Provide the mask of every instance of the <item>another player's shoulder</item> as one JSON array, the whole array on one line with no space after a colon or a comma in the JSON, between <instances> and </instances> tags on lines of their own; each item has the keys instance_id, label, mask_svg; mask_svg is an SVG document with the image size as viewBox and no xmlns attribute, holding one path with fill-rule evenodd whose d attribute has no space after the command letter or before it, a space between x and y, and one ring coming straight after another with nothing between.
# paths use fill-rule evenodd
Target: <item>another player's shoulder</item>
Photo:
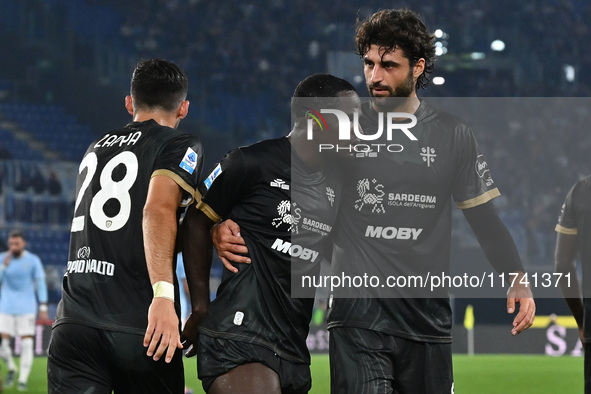
<instances>
[{"instance_id":1,"label":"another player's shoulder","mask_svg":"<svg viewBox=\"0 0 591 394\"><path fill-rule=\"evenodd\" d=\"M589 202L591 199L591 175L589 175L576 182L571 188L567 194L561 209L559 225L556 229L559 232L565 232L560 229L568 228L572 228L576 227L575 223L584 217L587 218L591 215L591 206Z\"/></svg>"},{"instance_id":2,"label":"another player's shoulder","mask_svg":"<svg viewBox=\"0 0 591 394\"><path fill-rule=\"evenodd\" d=\"M237 148L234 153L235 155L239 153L245 166L250 167L258 167L279 166L283 163L289 165L291 157L291 145L286 137L279 137L281 138L268 139L257 142L250 145Z\"/></svg>"},{"instance_id":3,"label":"another player's shoulder","mask_svg":"<svg viewBox=\"0 0 591 394\"><path fill-rule=\"evenodd\" d=\"M591 188L591 174L590 174L580 180L575 184L579 186L579 187L583 187L588 189Z\"/></svg>"},{"instance_id":4,"label":"another player's shoulder","mask_svg":"<svg viewBox=\"0 0 591 394\"><path fill-rule=\"evenodd\" d=\"M286 137L280 137L278 138L268 139L257 142L250 145L244 146L239 148L245 157L270 156L275 156L283 154L290 154L290 143Z\"/></svg>"},{"instance_id":5,"label":"another player's shoulder","mask_svg":"<svg viewBox=\"0 0 591 394\"><path fill-rule=\"evenodd\" d=\"M591 196L591 175L588 175L575 183L572 188L570 193L575 197L579 197L588 200Z\"/></svg>"},{"instance_id":6,"label":"another player's shoulder","mask_svg":"<svg viewBox=\"0 0 591 394\"><path fill-rule=\"evenodd\" d=\"M425 102L422 102L416 114L419 122L433 122L445 127L446 129L464 131L471 130L470 126L462 119L458 116Z\"/></svg>"},{"instance_id":7,"label":"another player's shoulder","mask_svg":"<svg viewBox=\"0 0 591 394\"><path fill-rule=\"evenodd\" d=\"M227 153L223 160L221 167L223 171L232 168L241 171L251 179L254 179L261 176L269 171L279 170L290 166L291 158L290 144L285 136L280 138L263 140L249 145L236 148Z\"/></svg>"}]
</instances>

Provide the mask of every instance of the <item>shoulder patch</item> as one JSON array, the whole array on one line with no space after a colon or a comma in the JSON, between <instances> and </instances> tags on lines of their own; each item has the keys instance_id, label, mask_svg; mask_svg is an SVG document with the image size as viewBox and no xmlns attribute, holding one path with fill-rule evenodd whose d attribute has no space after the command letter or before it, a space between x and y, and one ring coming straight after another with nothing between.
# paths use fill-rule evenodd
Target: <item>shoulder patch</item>
<instances>
[{"instance_id":1,"label":"shoulder patch","mask_svg":"<svg viewBox=\"0 0 591 394\"><path fill-rule=\"evenodd\" d=\"M186 152L183 159L179 165L179 166L190 174L193 174L197 164L197 158L198 156L196 152L194 151L189 147Z\"/></svg>"},{"instance_id":2,"label":"shoulder patch","mask_svg":"<svg viewBox=\"0 0 591 394\"><path fill-rule=\"evenodd\" d=\"M206 189L209 189L216 178L222 173L221 164L218 163L216 167L214 169L204 181L204 183L206 187Z\"/></svg>"}]
</instances>

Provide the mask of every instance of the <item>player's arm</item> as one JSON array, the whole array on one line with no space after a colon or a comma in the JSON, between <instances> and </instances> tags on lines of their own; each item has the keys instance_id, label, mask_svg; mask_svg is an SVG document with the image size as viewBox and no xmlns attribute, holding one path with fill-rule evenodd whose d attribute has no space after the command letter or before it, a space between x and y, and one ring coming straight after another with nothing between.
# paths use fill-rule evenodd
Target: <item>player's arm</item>
<instances>
[{"instance_id":1,"label":"player's arm","mask_svg":"<svg viewBox=\"0 0 591 394\"><path fill-rule=\"evenodd\" d=\"M238 224L230 219L228 219L215 225L211 232L213 241L219 257L227 269L234 273L238 273L238 269L231 263L251 263L249 256L243 256L249 253L244 240L240 234L240 228Z\"/></svg>"},{"instance_id":2,"label":"player's arm","mask_svg":"<svg viewBox=\"0 0 591 394\"><path fill-rule=\"evenodd\" d=\"M177 230L177 223L176 212L182 199L182 191L175 181L167 176L153 176L150 182L146 203L144 207L142 224L143 230L145 255L151 283L154 289L154 296L148 312L148 325L144 339L144 346L148 347L147 354L157 360L166 352L165 362L170 362L177 348L182 348L178 326L179 322L174 306L174 291L173 268L172 264Z\"/></svg>"},{"instance_id":3,"label":"player's arm","mask_svg":"<svg viewBox=\"0 0 591 394\"><path fill-rule=\"evenodd\" d=\"M235 149L227 154L208 178L212 182L208 190L203 190L204 200L210 204L213 211L222 216L226 215L251 189L259 167L255 159L254 164L252 157L248 160L240 149ZM237 273L238 269L232 265L232 262L239 263L250 263L250 258L246 256L240 256L239 253L248 253L244 240L240 235L240 226L235 222L228 219L213 227L212 234L213 242L224 265L230 272ZM201 186L205 185L204 181Z\"/></svg>"},{"instance_id":4,"label":"player's arm","mask_svg":"<svg viewBox=\"0 0 591 394\"><path fill-rule=\"evenodd\" d=\"M5 269L7 268L10 263L11 259L11 254L8 250L7 253L6 251L3 260L2 258L2 263L0 266L0 281L2 280Z\"/></svg>"},{"instance_id":5,"label":"player's arm","mask_svg":"<svg viewBox=\"0 0 591 394\"><path fill-rule=\"evenodd\" d=\"M516 303L520 304L519 311L513 322L512 334L516 335L532 325L535 317L535 304L531 288L521 281L524 271L516 246L508 230L497 214L492 201L462 210L462 211L475 234L482 249L491 265L500 273L507 274L512 273L518 275L516 279L510 278L513 285L509 289L507 295L507 312L511 314L516 310Z\"/></svg>"},{"instance_id":6,"label":"player's arm","mask_svg":"<svg viewBox=\"0 0 591 394\"><path fill-rule=\"evenodd\" d=\"M583 319L584 309L582 295L582 291L578 280L578 276L576 268L576 262L578 254L578 248L577 235L558 232L555 254L555 272L563 274L562 279L566 275L570 275L570 281L560 280L559 284L563 295L568 306L576 321L580 331L583 329Z\"/></svg>"},{"instance_id":7,"label":"player's arm","mask_svg":"<svg viewBox=\"0 0 591 394\"><path fill-rule=\"evenodd\" d=\"M193 347L185 354L189 357L195 355L198 336L198 326L206 315L209 302L209 281L212 258L212 243L210 234L211 228L215 222L193 204L188 209L182 224L182 250L186 276L191 302L191 314L186 323L182 335L183 344L187 347Z\"/></svg>"}]
</instances>

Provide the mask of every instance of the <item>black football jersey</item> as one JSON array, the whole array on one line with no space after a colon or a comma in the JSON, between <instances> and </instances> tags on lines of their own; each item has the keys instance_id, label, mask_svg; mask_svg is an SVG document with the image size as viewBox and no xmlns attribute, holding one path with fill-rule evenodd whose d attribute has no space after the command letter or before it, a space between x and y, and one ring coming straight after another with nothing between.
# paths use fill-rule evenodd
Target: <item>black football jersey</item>
<instances>
[{"instance_id":1,"label":"black football jersey","mask_svg":"<svg viewBox=\"0 0 591 394\"><path fill-rule=\"evenodd\" d=\"M72 322L109 330L143 334L147 325L147 313L153 294L145 259L142 228L143 211L151 177L159 175L167 176L174 180L183 191L182 203L177 214L177 220L183 209L194 200L202 166L203 158L202 146L195 137L172 128L161 126L153 120L142 122L134 122L121 129L110 132L91 144L80 164L67 267L63 281L63 295L56 314L55 325L67 322ZM178 300L178 284L175 283L176 299Z\"/></svg>"},{"instance_id":2,"label":"black football jersey","mask_svg":"<svg viewBox=\"0 0 591 394\"><path fill-rule=\"evenodd\" d=\"M264 141L231 151L205 180L203 198L199 208L213 220L231 219L238 223L248 248L252 264L236 264L240 271L235 274L225 270L215 299L209 307L208 314L200 327L200 332L213 337L227 338L262 345L272 350L281 357L292 362L309 363L310 359L306 343L314 300L314 291L300 298L292 297L292 279L297 286L297 276L317 275L326 252L333 248L329 238L335 218L340 192L340 180L325 170L309 172L297 156L291 153L291 145L287 137Z\"/></svg>"},{"instance_id":3,"label":"black football jersey","mask_svg":"<svg viewBox=\"0 0 591 394\"><path fill-rule=\"evenodd\" d=\"M420 276L424 279L431 275L449 271L450 256L452 200L458 208L469 208L486 202L499 195L471 129L454 117L422 103L415 113L417 124L409 130L416 139L396 129L388 140L386 134L367 149L357 149L361 152L349 168L334 236L336 245L331 268L333 276L376 276L375 288L342 288L334 291L329 301L328 328L343 326L366 328L419 341L451 342L451 308L447 294L431 294L413 281ZM380 127L379 115L367 102L362 108L360 122L366 134L371 134ZM405 278L405 282L388 282L389 276Z\"/></svg>"},{"instance_id":4,"label":"black football jersey","mask_svg":"<svg viewBox=\"0 0 591 394\"><path fill-rule=\"evenodd\" d=\"M568 193L565 199L555 231L565 234L576 235L582 266L582 285L584 301L584 320L583 324L584 338L586 343L591 342L591 293L588 289L591 283L591 238L591 176L587 176L575 184ZM570 278L571 282L578 278Z\"/></svg>"}]
</instances>

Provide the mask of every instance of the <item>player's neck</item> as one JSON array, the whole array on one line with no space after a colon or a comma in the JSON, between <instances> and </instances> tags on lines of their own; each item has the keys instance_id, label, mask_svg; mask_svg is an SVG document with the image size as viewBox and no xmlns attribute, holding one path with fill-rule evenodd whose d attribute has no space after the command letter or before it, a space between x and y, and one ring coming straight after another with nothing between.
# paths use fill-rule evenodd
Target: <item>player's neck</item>
<instances>
[{"instance_id":1,"label":"player's neck","mask_svg":"<svg viewBox=\"0 0 591 394\"><path fill-rule=\"evenodd\" d=\"M307 140L306 135L306 131L298 128L295 126L287 137L290 142L292 149L292 155L294 152L310 171L314 171L321 167L322 163L322 159L313 145L312 141Z\"/></svg>"},{"instance_id":2,"label":"player's neck","mask_svg":"<svg viewBox=\"0 0 591 394\"><path fill-rule=\"evenodd\" d=\"M156 121L159 125L174 128L178 127L179 119L171 113L155 110L157 111L137 111L134 113L133 120L135 122L144 122L150 120Z\"/></svg>"},{"instance_id":3,"label":"player's neck","mask_svg":"<svg viewBox=\"0 0 591 394\"><path fill-rule=\"evenodd\" d=\"M387 109L377 105L375 101L373 102L372 107L376 112L398 112L412 114L416 112L420 105L420 101L415 92L407 98L386 98L390 100L387 104L393 104L391 108L387 108Z\"/></svg>"}]
</instances>

